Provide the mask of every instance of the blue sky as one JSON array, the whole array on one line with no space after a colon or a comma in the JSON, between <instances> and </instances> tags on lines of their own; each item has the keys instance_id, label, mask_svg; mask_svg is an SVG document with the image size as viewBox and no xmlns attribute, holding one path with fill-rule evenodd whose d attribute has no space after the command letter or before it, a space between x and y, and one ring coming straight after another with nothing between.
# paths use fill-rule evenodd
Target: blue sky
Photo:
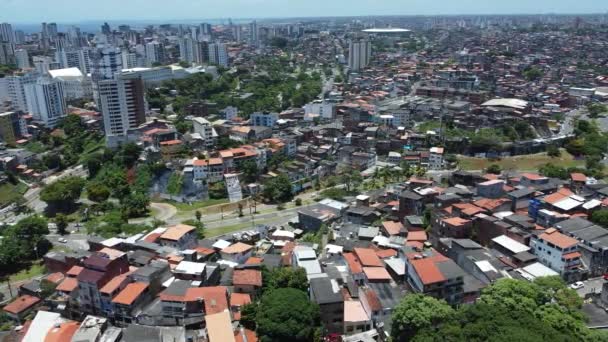
<instances>
[{"instance_id":1,"label":"blue sky","mask_svg":"<svg viewBox=\"0 0 608 342\"><path fill-rule=\"evenodd\" d=\"M608 9L608 0L423 0L200 0L0 0L0 21L17 23L60 22L78 22L90 20L172 20L215 18L294 17L301 16L345 16L422 14L423 15L446 14L513 14L536 13L606 13Z\"/></svg>"}]
</instances>

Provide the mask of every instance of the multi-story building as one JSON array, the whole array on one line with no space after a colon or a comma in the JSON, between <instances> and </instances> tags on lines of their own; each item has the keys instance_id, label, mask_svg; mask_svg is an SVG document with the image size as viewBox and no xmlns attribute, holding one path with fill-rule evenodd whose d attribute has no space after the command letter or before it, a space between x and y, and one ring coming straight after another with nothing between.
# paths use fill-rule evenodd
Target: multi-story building
<instances>
[{"instance_id":1,"label":"multi-story building","mask_svg":"<svg viewBox=\"0 0 608 342\"><path fill-rule=\"evenodd\" d=\"M406 279L408 283L415 292L422 293L437 298L446 300L449 304L453 305L461 303L464 295L463 289L465 272L452 260L433 250L420 253L411 253L407 255L406 262Z\"/></svg>"},{"instance_id":2,"label":"multi-story building","mask_svg":"<svg viewBox=\"0 0 608 342\"><path fill-rule=\"evenodd\" d=\"M205 148L211 149L217 141L218 135L217 133L209 121L200 117L196 117L192 119L193 125L193 132L199 134L203 140Z\"/></svg>"},{"instance_id":3,"label":"multi-story building","mask_svg":"<svg viewBox=\"0 0 608 342\"><path fill-rule=\"evenodd\" d=\"M7 76L3 78L0 78L0 82L2 82L4 86L0 86L0 100L5 101L7 100L11 102L11 108L16 111L28 112L27 99L26 100L25 85L36 82L36 75L32 73L27 74Z\"/></svg>"},{"instance_id":4,"label":"multi-story building","mask_svg":"<svg viewBox=\"0 0 608 342\"><path fill-rule=\"evenodd\" d=\"M144 84L141 78L133 78L120 75L115 79L101 80L97 84L106 137L106 142L108 146L116 146L129 140L128 132L145 122Z\"/></svg>"},{"instance_id":5,"label":"multi-story building","mask_svg":"<svg viewBox=\"0 0 608 342\"><path fill-rule=\"evenodd\" d=\"M306 114L316 114L323 118L331 120L335 118L336 114L336 109L333 103L328 102L320 100L316 100L305 105L304 109Z\"/></svg>"},{"instance_id":6,"label":"multi-story building","mask_svg":"<svg viewBox=\"0 0 608 342\"><path fill-rule=\"evenodd\" d=\"M156 41L146 43L145 47L145 51L147 66L151 67L158 63L162 64L165 60L164 48L162 44Z\"/></svg>"},{"instance_id":7,"label":"multi-story building","mask_svg":"<svg viewBox=\"0 0 608 342\"><path fill-rule=\"evenodd\" d=\"M129 271L129 265L127 255L119 251L104 248L99 252L92 255L83 261L84 268L77 277L78 283L78 303L82 312L96 314L102 312L101 290L108 282L116 277Z\"/></svg>"},{"instance_id":8,"label":"multi-story building","mask_svg":"<svg viewBox=\"0 0 608 342\"><path fill-rule=\"evenodd\" d=\"M15 47L13 43L5 42L0 41L0 64L14 64L15 60Z\"/></svg>"},{"instance_id":9,"label":"multi-story building","mask_svg":"<svg viewBox=\"0 0 608 342\"><path fill-rule=\"evenodd\" d=\"M228 66L228 55L227 50L225 44L221 43L213 43L208 45L209 57L209 63L215 64L226 67Z\"/></svg>"},{"instance_id":10,"label":"multi-story building","mask_svg":"<svg viewBox=\"0 0 608 342\"><path fill-rule=\"evenodd\" d=\"M168 246L181 249L180 250L191 248L197 245L196 231L195 227L183 224L179 224L169 227L160 237L160 244L163 246Z\"/></svg>"},{"instance_id":11,"label":"multi-story building","mask_svg":"<svg viewBox=\"0 0 608 342\"><path fill-rule=\"evenodd\" d=\"M372 51L371 42L364 40L360 41L351 41L349 45L349 60L348 65L351 71L356 71L360 70L364 68L368 65L371 58Z\"/></svg>"},{"instance_id":12,"label":"multi-story building","mask_svg":"<svg viewBox=\"0 0 608 342\"><path fill-rule=\"evenodd\" d=\"M561 233L554 228L549 228L544 233L537 236L533 235L530 241L530 246L534 254L537 255L540 262L559 273L566 281L571 282L580 279L581 271L583 266L577 240Z\"/></svg>"},{"instance_id":13,"label":"multi-story building","mask_svg":"<svg viewBox=\"0 0 608 342\"><path fill-rule=\"evenodd\" d=\"M29 84L25 86L26 99L28 110L33 116L34 120L43 124L44 126L52 128L56 126L61 118L67 115L67 109L63 87L60 82L49 78L41 78L35 83Z\"/></svg>"},{"instance_id":14,"label":"multi-story building","mask_svg":"<svg viewBox=\"0 0 608 342\"><path fill-rule=\"evenodd\" d=\"M15 57L16 63L18 68L22 69L26 69L31 67L30 61L29 60L29 56L27 50L23 49L18 49L16 50L15 51Z\"/></svg>"},{"instance_id":15,"label":"multi-story building","mask_svg":"<svg viewBox=\"0 0 608 342\"><path fill-rule=\"evenodd\" d=\"M444 148L442 147L431 147L429 153L429 169L434 170L438 170L443 169L444 163Z\"/></svg>"},{"instance_id":16,"label":"multi-story building","mask_svg":"<svg viewBox=\"0 0 608 342\"><path fill-rule=\"evenodd\" d=\"M276 113L265 113L257 112L250 115L250 124L254 126L274 127L278 119L278 114Z\"/></svg>"},{"instance_id":17,"label":"multi-story building","mask_svg":"<svg viewBox=\"0 0 608 342\"><path fill-rule=\"evenodd\" d=\"M14 145L19 138L27 134L27 130L25 122L20 116L18 112L6 112L0 114L0 139L7 144Z\"/></svg>"},{"instance_id":18,"label":"multi-story building","mask_svg":"<svg viewBox=\"0 0 608 342\"><path fill-rule=\"evenodd\" d=\"M310 280L310 297L311 301L319 305L323 326L327 329L329 333L338 333L342 332L342 323L344 319L344 300L340 291L340 287L336 280L331 279L327 276L322 278L314 278Z\"/></svg>"},{"instance_id":19,"label":"multi-story building","mask_svg":"<svg viewBox=\"0 0 608 342\"><path fill-rule=\"evenodd\" d=\"M113 79L117 73L121 72L123 68L122 57L122 53L119 48L111 47L104 47L92 52L90 56L91 60L91 72L93 80L96 81L106 79Z\"/></svg>"},{"instance_id":20,"label":"multi-story building","mask_svg":"<svg viewBox=\"0 0 608 342\"><path fill-rule=\"evenodd\" d=\"M3 42L15 43L15 36L12 27L13 26L9 23L0 23L0 42L5 41Z\"/></svg>"},{"instance_id":21,"label":"multi-story building","mask_svg":"<svg viewBox=\"0 0 608 342\"><path fill-rule=\"evenodd\" d=\"M58 81L62 84L66 100L74 99L89 98L93 97L93 86L90 78L85 76L79 68L73 67L71 68L50 70L49 74L53 79Z\"/></svg>"}]
</instances>

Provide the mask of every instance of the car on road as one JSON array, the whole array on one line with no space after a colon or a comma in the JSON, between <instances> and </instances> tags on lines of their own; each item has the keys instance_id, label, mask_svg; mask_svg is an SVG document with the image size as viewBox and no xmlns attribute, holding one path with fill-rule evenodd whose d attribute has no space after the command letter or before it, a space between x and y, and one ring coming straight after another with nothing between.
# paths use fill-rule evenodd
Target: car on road
<instances>
[{"instance_id":1,"label":"car on road","mask_svg":"<svg viewBox=\"0 0 608 342\"><path fill-rule=\"evenodd\" d=\"M61 243L67 243L67 239L63 238L59 238L58 241Z\"/></svg>"},{"instance_id":2,"label":"car on road","mask_svg":"<svg viewBox=\"0 0 608 342\"><path fill-rule=\"evenodd\" d=\"M579 289L583 288L585 286L583 282L579 281L576 282L570 285L571 288L576 290Z\"/></svg>"}]
</instances>

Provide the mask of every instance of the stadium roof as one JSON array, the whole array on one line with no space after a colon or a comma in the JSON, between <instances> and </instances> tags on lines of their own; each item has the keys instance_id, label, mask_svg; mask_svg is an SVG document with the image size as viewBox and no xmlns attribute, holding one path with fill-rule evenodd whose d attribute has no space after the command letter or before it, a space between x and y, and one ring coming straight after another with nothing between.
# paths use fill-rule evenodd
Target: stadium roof
<instances>
[{"instance_id":1,"label":"stadium roof","mask_svg":"<svg viewBox=\"0 0 608 342\"><path fill-rule=\"evenodd\" d=\"M410 32L412 31L408 29L398 28L370 28L372 29L367 29L363 30L363 32L370 33L403 33Z\"/></svg>"}]
</instances>

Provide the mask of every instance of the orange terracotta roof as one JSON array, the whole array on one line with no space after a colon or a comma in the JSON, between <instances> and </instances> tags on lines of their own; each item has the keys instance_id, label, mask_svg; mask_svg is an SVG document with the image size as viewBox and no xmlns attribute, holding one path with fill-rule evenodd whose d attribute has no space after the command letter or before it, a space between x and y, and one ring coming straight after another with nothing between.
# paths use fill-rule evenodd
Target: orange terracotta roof
<instances>
[{"instance_id":1,"label":"orange terracotta roof","mask_svg":"<svg viewBox=\"0 0 608 342\"><path fill-rule=\"evenodd\" d=\"M586 182L587 180L587 178L585 174L581 173L571 173L570 176L572 180L572 181L579 182Z\"/></svg>"},{"instance_id":2,"label":"orange terracotta roof","mask_svg":"<svg viewBox=\"0 0 608 342\"><path fill-rule=\"evenodd\" d=\"M409 231L407 235L407 241L419 241L423 242L428 240L428 237L426 232L424 231Z\"/></svg>"},{"instance_id":3,"label":"orange terracotta roof","mask_svg":"<svg viewBox=\"0 0 608 342\"><path fill-rule=\"evenodd\" d=\"M67 277L56 287L56 291L66 292L70 293L75 289L77 288L78 284L78 280L74 277Z\"/></svg>"},{"instance_id":4,"label":"orange terracotta roof","mask_svg":"<svg viewBox=\"0 0 608 342\"><path fill-rule=\"evenodd\" d=\"M475 205L482 208L489 210L492 210L504 204L505 203L510 202L510 200L505 198L493 199L484 198L474 202Z\"/></svg>"},{"instance_id":5,"label":"orange terracotta roof","mask_svg":"<svg viewBox=\"0 0 608 342\"><path fill-rule=\"evenodd\" d=\"M134 282L136 283L131 283L126 286L112 301L112 303L127 305L131 305L148 287L148 283L138 282Z\"/></svg>"},{"instance_id":6,"label":"orange terracotta roof","mask_svg":"<svg viewBox=\"0 0 608 342\"><path fill-rule=\"evenodd\" d=\"M235 342L258 342L257 334L253 331L248 329L244 329L242 330L237 330L234 332L235 336Z\"/></svg>"},{"instance_id":7,"label":"orange terracotta roof","mask_svg":"<svg viewBox=\"0 0 608 342\"><path fill-rule=\"evenodd\" d=\"M123 283L124 282L126 281L127 277L124 273L112 279L107 283L100 289L100 293L109 294L110 294L120 287Z\"/></svg>"},{"instance_id":8,"label":"orange terracotta roof","mask_svg":"<svg viewBox=\"0 0 608 342\"><path fill-rule=\"evenodd\" d=\"M160 233L152 233L148 235L143 239L143 240L149 243L154 243L159 239L162 234Z\"/></svg>"},{"instance_id":9,"label":"orange terracotta roof","mask_svg":"<svg viewBox=\"0 0 608 342\"><path fill-rule=\"evenodd\" d=\"M170 140L161 142L160 145L163 146L168 146L177 145L182 143L182 141L180 140L174 139L176 140Z\"/></svg>"},{"instance_id":10,"label":"orange terracotta roof","mask_svg":"<svg viewBox=\"0 0 608 342\"><path fill-rule=\"evenodd\" d=\"M442 219L442 221L450 225L455 226L460 226L465 225L472 221L458 217L450 217L452 218L448 218Z\"/></svg>"},{"instance_id":11,"label":"orange terracotta roof","mask_svg":"<svg viewBox=\"0 0 608 342\"><path fill-rule=\"evenodd\" d=\"M28 295L24 295L17 298L13 301L5 306L3 310L10 313L18 315L19 314L41 302L41 299L33 296Z\"/></svg>"},{"instance_id":12,"label":"orange terracotta roof","mask_svg":"<svg viewBox=\"0 0 608 342\"><path fill-rule=\"evenodd\" d=\"M47 333L45 337L44 342L62 342L71 341L73 336L80 326L80 322L71 321L62 323L57 327L52 327Z\"/></svg>"},{"instance_id":13,"label":"orange terracotta roof","mask_svg":"<svg viewBox=\"0 0 608 342\"><path fill-rule=\"evenodd\" d=\"M230 305L233 306L242 306L251 303L251 297L249 294L241 293L232 293L230 296Z\"/></svg>"},{"instance_id":14,"label":"orange terracotta roof","mask_svg":"<svg viewBox=\"0 0 608 342\"><path fill-rule=\"evenodd\" d=\"M416 259L410 261L417 274L424 285L427 285L439 282L445 281L445 278L437 266L435 260L431 257L432 258Z\"/></svg>"},{"instance_id":15,"label":"orange terracotta roof","mask_svg":"<svg viewBox=\"0 0 608 342\"><path fill-rule=\"evenodd\" d=\"M562 255L562 256L565 260L569 260L577 258L580 258L582 256L580 252L573 252Z\"/></svg>"},{"instance_id":16,"label":"orange terracotta roof","mask_svg":"<svg viewBox=\"0 0 608 342\"><path fill-rule=\"evenodd\" d=\"M53 283L54 284L58 284L66 277L60 272L56 272L50 274L43 278L46 280Z\"/></svg>"},{"instance_id":17,"label":"orange terracotta roof","mask_svg":"<svg viewBox=\"0 0 608 342\"><path fill-rule=\"evenodd\" d=\"M554 204L572 195L574 193L573 192L566 188L560 188L558 191L552 194L545 196L544 199L545 202L550 204Z\"/></svg>"},{"instance_id":18,"label":"orange terracotta roof","mask_svg":"<svg viewBox=\"0 0 608 342\"><path fill-rule=\"evenodd\" d=\"M361 265L368 267L383 267L383 264L376 254L373 249L369 248L354 248L354 252L360 261Z\"/></svg>"},{"instance_id":19,"label":"orange terracotta roof","mask_svg":"<svg viewBox=\"0 0 608 342\"><path fill-rule=\"evenodd\" d=\"M571 247L579 243L576 239L567 236L559 232L555 228L551 228L546 230L543 234L539 235L539 238L552 244L563 249Z\"/></svg>"},{"instance_id":20,"label":"orange terracotta roof","mask_svg":"<svg viewBox=\"0 0 608 342\"><path fill-rule=\"evenodd\" d=\"M183 224L178 224L168 228L160 237L162 239L177 241L182 238L185 234L187 234L196 229L194 226L187 225Z\"/></svg>"},{"instance_id":21,"label":"orange terracotta roof","mask_svg":"<svg viewBox=\"0 0 608 342\"><path fill-rule=\"evenodd\" d=\"M206 256L215 253L215 250L213 249L202 247L198 247L194 249L196 250L198 254Z\"/></svg>"},{"instance_id":22,"label":"orange terracotta roof","mask_svg":"<svg viewBox=\"0 0 608 342\"><path fill-rule=\"evenodd\" d=\"M343 256L345 259L348 265L351 272L351 273L355 274L362 273L363 270L361 264L355 254L351 253L344 253Z\"/></svg>"},{"instance_id":23,"label":"orange terracotta roof","mask_svg":"<svg viewBox=\"0 0 608 342\"><path fill-rule=\"evenodd\" d=\"M381 303L375 291L371 288L363 288L363 292L367 300L367 302L369 306L372 311L379 311L383 308Z\"/></svg>"},{"instance_id":24,"label":"orange terracotta roof","mask_svg":"<svg viewBox=\"0 0 608 342\"><path fill-rule=\"evenodd\" d=\"M524 173L520 176L523 177L524 177L530 180L539 180L547 178L545 177L535 173Z\"/></svg>"},{"instance_id":25,"label":"orange terracotta roof","mask_svg":"<svg viewBox=\"0 0 608 342\"><path fill-rule=\"evenodd\" d=\"M245 263L247 265L258 265L262 263L263 262L263 258L257 257L251 257L247 259Z\"/></svg>"},{"instance_id":26,"label":"orange terracotta roof","mask_svg":"<svg viewBox=\"0 0 608 342\"><path fill-rule=\"evenodd\" d=\"M243 270L235 270L233 273L233 285L251 285L261 287L262 285L262 275L261 271L257 270L249 269Z\"/></svg>"},{"instance_id":27,"label":"orange terracotta roof","mask_svg":"<svg viewBox=\"0 0 608 342\"><path fill-rule=\"evenodd\" d=\"M244 243L238 242L236 243L231 245L223 249L222 250L223 253L232 254L244 253L252 249L254 247L252 246Z\"/></svg>"},{"instance_id":28,"label":"orange terracotta roof","mask_svg":"<svg viewBox=\"0 0 608 342\"><path fill-rule=\"evenodd\" d=\"M371 280L389 280L392 278L391 277L387 270L383 267L365 267L364 266L363 271L368 279Z\"/></svg>"},{"instance_id":29,"label":"orange terracotta roof","mask_svg":"<svg viewBox=\"0 0 608 342\"><path fill-rule=\"evenodd\" d=\"M202 298L205 305L205 314L211 314L221 312L228 308L228 298L227 300L228 293L227 288L223 286L210 286L206 287L188 288L183 296L173 295L162 292L159 297L163 301L188 302L195 302Z\"/></svg>"},{"instance_id":30,"label":"orange terracotta roof","mask_svg":"<svg viewBox=\"0 0 608 342\"><path fill-rule=\"evenodd\" d=\"M398 235L404 228L403 224L399 222L390 221L386 221L382 223L382 225L389 235Z\"/></svg>"},{"instance_id":31,"label":"orange terracotta roof","mask_svg":"<svg viewBox=\"0 0 608 342\"><path fill-rule=\"evenodd\" d=\"M380 250L376 250L376 254L380 259L384 259L392 257L397 256L397 251L393 249L378 249Z\"/></svg>"}]
</instances>

